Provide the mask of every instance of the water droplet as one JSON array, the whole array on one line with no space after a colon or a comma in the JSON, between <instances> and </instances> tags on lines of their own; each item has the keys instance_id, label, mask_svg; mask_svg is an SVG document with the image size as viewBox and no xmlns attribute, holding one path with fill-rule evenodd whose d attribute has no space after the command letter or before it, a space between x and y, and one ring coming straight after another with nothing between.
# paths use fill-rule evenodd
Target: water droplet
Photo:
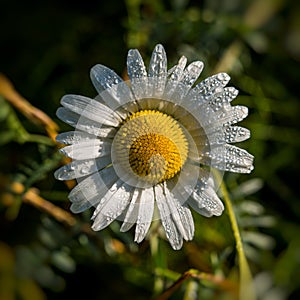
<instances>
[{"instance_id":1,"label":"water droplet","mask_svg":"<svg viewBox=\"0 0 300 300\"><path fill-rule=\"evenodd\" d=\"M115 193L116 192L118 188L116 184L115 184L110 188L109 192L110 190L110 193Z\"/></svg>"},{"instance_id":2,"label":"water droplet","mask_svg":"<svg viewBox=\"0 0 300 300\"><path fill-rule=\"evenodd\" d=\"M80 169L80 173L83 175L84 175L88 174L90 169L89 166L84 166Z\"/></svg>"},{"instance_id":3,"label":"water droplet","mask_svg":"<svg viewBox=\"0 0 300 300\"><path fill-rule=\"evenodd\" d=\"M225 90L221 87L218 87L215 89L215 93L221 93Z\"/></svg>"},{"instance_id":4,"label":"water droplet","mask_svg":"<svg viewBox=\"0 0 300 300\"><path fill-rule=\"evenodd\" d=\"M221 81L224 80L224 73L220 73L217 75L217 79Z\"/></svg>"}]
</instances>

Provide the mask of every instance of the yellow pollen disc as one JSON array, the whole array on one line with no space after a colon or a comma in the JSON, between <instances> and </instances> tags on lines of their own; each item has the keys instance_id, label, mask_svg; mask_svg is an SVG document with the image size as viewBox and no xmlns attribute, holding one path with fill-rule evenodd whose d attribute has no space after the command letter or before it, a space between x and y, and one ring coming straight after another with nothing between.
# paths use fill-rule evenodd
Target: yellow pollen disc
<instances>
[{"instance_id":1,"label":"yellow pollen disc","mask_svg":"<svg viewBox=\"0 0 300 300\"><path fill-rule=\"evenodd\" d=\"M169 179L173 177L180 171L188 156L188 143L184 132L182 128L176 120L170 116L161 112L153 110L143 110L133 114L126 119L116 135L114 142L115 148L114 148L116 159L123 169L124 174L131 170L141 180L148 183L155 184Z\"/></svg>"}]
</instances>

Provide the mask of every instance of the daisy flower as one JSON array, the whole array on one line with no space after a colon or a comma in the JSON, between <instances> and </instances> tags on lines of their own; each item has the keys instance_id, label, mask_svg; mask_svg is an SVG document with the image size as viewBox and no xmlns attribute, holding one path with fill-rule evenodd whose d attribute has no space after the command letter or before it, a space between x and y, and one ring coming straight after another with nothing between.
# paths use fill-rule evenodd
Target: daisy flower
<instances>
[{"instance_id":1,"label":"daisy flower","mask_svg":"<svg viewBox=\"0 0 300 300\"><path fill-rule=\"evenodd\" d=\"M169 241L173 249L181 249L184 240L188 241L192 239L194 234L194 224L190 207L200 214L208 217L221 215L224 207L216 192L212 168L239 173L249 173L253 168L253 156L246 151L230 144L243 141L250 137L249 129L233 125L247 117L248 109L243 106L232 106L231 101L239 94L235 88L226 86L230 78L226 73L219 73L195 84L203 68L203 63L198 60L187 65L186 57L181 57L176 65L168 70L166 53L162 45L158 44L154 50L147 70L138 50L132 49L128 51L127 65L129 81L125 82L112 70L103 65L95 65L90 72L92 82L99 95L94 99L78 95L65 95L61 100L61 106L57 111L58 118L75 128L75 131L61 133L57 137L57 142L68 145L60 150L65 155L72 158L72 162L55 171L55 177L60 180L76 179L78 183L69 194L72 212L78 213L95 206L92 229L97 231L104 228L117 219L123 221L120 231L127 231L135 224L135 241L140 242L144 239L154 218L159 218Z\"/></svg>"}]
</instances>

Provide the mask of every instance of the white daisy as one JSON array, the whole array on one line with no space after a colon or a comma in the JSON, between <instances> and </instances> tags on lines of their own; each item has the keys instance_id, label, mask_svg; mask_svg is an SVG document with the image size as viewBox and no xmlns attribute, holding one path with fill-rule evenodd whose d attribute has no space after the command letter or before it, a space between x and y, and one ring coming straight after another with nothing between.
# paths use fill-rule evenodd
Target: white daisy
<instances>
[{"instance_id":1,"label":"white daisy","mask_svg":"<svg viewBox=\"0 0 300 300\"><path fill-rule=\"evenodd\" d=\"M153 218L160 218L167 237L173 249L180 249L184 240L192 240L194 233L194 225L190 208L207 217L221 215L224 208L215 191L214 181L210 168L241 173L249 173L253 168L253 156L244 150L230 144L242 141L250 137L249 130L233 125L245 118L249 112L245 106L231 106L230 102L237 96L238 92L234 87L225 87L231 77L222 72L195 84L203 68L203 63L197 60L186 66L187 60L183 55L176 66L167 71L167 58L163 45L157 45L153 51L149 66L148 73L138 50L132 49L128 52L127 65L130 81L125 82L112 70L102 65L96 65L91 70L91 79L99 95L94 99L76 95L65 95L61 101L62 107L57 110L57 117L77 129L74 131L62 133L57 136L57 142L69 145L60 150L74 161L58 170L54 174L58 180L77 179L78 184L70 193L71 209L75 214L95 206L92 229L97 230L103 229L116 219L123 220L121 231L127 231L135 224L135 242L141 242L145 237Z\"/></svg>"}]
</instances>

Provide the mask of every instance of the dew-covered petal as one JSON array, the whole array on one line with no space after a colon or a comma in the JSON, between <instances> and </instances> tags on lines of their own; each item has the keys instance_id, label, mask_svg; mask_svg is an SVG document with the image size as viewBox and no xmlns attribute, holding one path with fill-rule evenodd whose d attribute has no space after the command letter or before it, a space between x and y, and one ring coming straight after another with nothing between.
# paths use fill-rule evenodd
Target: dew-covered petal
<instances>
[{"instance_id":1,"label":"dew-covered petal","mask_svg":"<svg viewBox=\"0 0 300 300\"><path fill-rule=\"evenodd\" d=\"M140 243L145 237L152 221L154 208L154 192L152 186L151 188L143 189L141 193L141 196L139 204L137 220L136 222L135 235L134 241Z\"/></svg>"},{"instance_id":2,"label":"dew-covered petal","mask_svg":"<svg viewBox=\"0 0 300 300\"><path fill-rule=\"evenodd\" d=\"M118 217L121 215L128 205L130 201L134 188L128 185L121 180L118 180L107 192L101 200L101 202L97 205L96 209L92 218L94 221L92 229L96 231L101 230L107 226L111 223Z\"/></svg>"},{"instance_id":3,"label":"dew-covered petal","mask_svg":"<svg viewBox=\"0 0 300 300\"><path fill-rule=\"evenodd\" d=\"M184 181L186 180L179 181L176 185L176 193L183 196L187 199L186 203L199 213L203 215L208 217L214 215L220 216L224 208L222 203L218 197L214 189L214 181L209 171L196 165L191 165L189 169L199 169L198 176L195 181L191 184L185 184ZM190 171L185 174L189 175ZM189 176L194 176L197 174L191 175ZM177 196L178 199L181 196Z\"/></svg>"},{"instance_id":4,"label":"dew-covered petal","mask_svg":"<svg viewBox=\"0 0 300 300\"><path fill-rule=\"evenodd\" d=\"M187 106L191 108L193 107L204 110L203 105L205 105L208 114L210 111L214 112L222 109L225 110L230 106L230 102L238 96L238 90L233 87L227 87L223 88L222 86L218 86L212 91L206 94L200 94L196 89L191 89L187 97L188 102Z\"/></svg>"},{"instance_id":5,"label":"dew-covered petal","mask_svg":"<svg viewBox=\"0 0 300 300\"><path fill-rule=\"evenodd\" d=\"M169 101L175 101L172 99L172 95L173 95L175 91L177 86L181 80L183 76L185 67L187 62L187 58L184 56L182 56L179 60L177 65L172 68L172 69L168 71L168 75L169 77L167 81L164 93L164 98L169 99L171 100Z\"/></svg>"},{"instance_id":6,"label":"dew-covered petal","mask_svg":"<svg viewBox=\"0 0 300 300\"><path fill-rule=\"evenodd\" d=\"M185 107L189 110L193 111L199 103L198 98L200 97L198 93L191 88L195 82L198 78L203 69L204 65L202 61L197 61L193 62L185 68L187 61L186 57L182 56L179 61L178 64L169 71L169 78L167 82L164 94L164 97L168 99L176 104L180 104ZM175 113L172 110L171 113ZM194 102L192 103L188 102Z\"/></svg>"},{"instance_id":7,"label":"dew-covered petal","mask_svg":"<svg viewBox=\"0 0 300 300\"><path fill-rule=\"evenodd\" d=\"M171 180L168 183L168 188L175 196L181 204L181 205L185 205L188 198L190 194L197 182L198 178L202 178L204 184L206 179L207 181L210 173L205 169L201 167L199 163L194 163L192 160L188 159L184 165L179 175L175 181Z\"/></svg>"},{"instance_id":8,"label":"dew-covered petal","mask_svg":"<svg viewBox=\"0 0 300 300\"><path fill-rule=\"evenodd\" d=\"M251 134L249 129L243 127L237 126L227 126L224 131L225 131L224 137L225 135L225 140L227 143L231 143L240 142L244 141L250 138Z\"/></svg>"},{"instance_id":9,"label":"dew-covered petal","mask_svg":"<svg viewBox=\"0 0 300 300\"><path fill-rule=\"evenodd\" d=\"M111 162L111 157L112 156L108 155L99 158L87 160L76 160L62 167L55 171L54 175L56 179L61 180L69 180L86 176L96 172L101 169L110 164Z\"/></svg>"},{"instance_id":10,"label":"dew-covered petal","mask_svg":"<svg viewBox=\"0 0 300 300\"><path fill-rule=\"evenodd\" d=\"M124 80L112 70L104 65L98 64L91 68L90 75L91 79L94 86L100 95L102 91L103 91L110 88L115 85L120 83Z\"/></svg>"},{"instance_id":11,"label":"dew-covered petal","mask_svg":"<svg viewBox=\"0 0 300 300\"><path fill-rule=\"evenodd\" d=\"M147 96L150 97L161 97L164 91L167 75L167 57L163 46L159 44L157 45L156 45L152 53L151 59L149 64L148 79L148 84L153 88L147 92L151 93Z\"/></svg>"},{"instance_id":12,"label":"dew-covered petal","mask_svg":"<svg viewBox=\"0 0 300 300\"><path fill-rule=\"evenodd\" d=\"M241 142L246 140L251 137L250 136L250 132L251 131L246 128L237 126L223 126L215 129L213 133L207 134L210 146L211 145L219 145L227 143L232 143ZM199 133L202 134L204 133Z\"/></svg>"},{"instance_id":13,"label":"dew-covered petal","mask_svg":"<svg viewBox=\"0 0 300 300\"><path fill-rule=\"evenodd\" d=\"M167 57L164 48L161 44L157 44L159 45L156 45L152 53L151 60L150 60L148 76L151 77L165 77L167 74Z\"/></svg>"},{"instance_id":14,"label":"dew-covered petal","mask_svg":"<svg viewBox=\"0 0 300 300\"><path fill-rule=\"evenodd\" d=\"M254 156L249 153L245 150L235 146L226 144L219 147L214 147L202 154L201 161L203 164L210 165L221 170L240 173L250 173L253 169L253 164Z\"/></svg>"},{"instance_id":15,"label":"dew-covered petal","mask_svg":"<svg viewBox=\"0 0 300 300\"><path fill-rule=\"evenodd\" d=\"M187 62L187 58L184 56L182 56L179 60L177 65L176 65L173 67L168 71L169 81L175 82L178 83L182 79L184 72L185 67Z\"/></svg>"},{"instance_id":16,"label":"dew-covered petal","mask_svg":"<svg viewBox=\"0 0 300 300\"><path fill-rule=\"evenodd\" d=\"M184 239L188 241L192 239L194 235L194 224L191 212L190 211L186 204L189 195L184 189L190 186L194 187L198 174L200 173L195 170L199 170L199 167L194 166L188 169L186 168L182 169L181 174L179 179L174 180L172 179L165 183L164 188L164 193L171 212L172 212L172 217L179 231L182 235ZM196 173L193 172L196 171ZM182 174L185 173L185 175Z\"/></svg>"},{"instance_id":17,"label":"dew-covered petal","mask_svg":"<svg viewBox=\"0 0 300 300\"><path fill-rule=\"evenodd\" d=\"M100 171L89 176L78 183L71 191L69 195L69 199L72 203L71 210L72 212L77 213L81 212L95 205L100 202L102 198L110 188L118 179L118 177L114 171L113 167L109 167Z\"/></svg>"},{"instance_id":18,"label":"dew-covered petal","mask_svg":"<svg viewBox=\"0 0 300 300\"><path fill-rule=\"evenodd\" d=\"M160 216L162 225L163 225L166 235L166 236L174 250L178 250L181 249L183 243L183 239L182 235L178 229L172 217L172 213L166 199L163 188L161 185L156 185L155 188L155 197Z\"/></svg>"},{"instance_id":19,"label":"dew-covered petal","mask_svg":"<svg viewBox=\"0 0 300 300\"><path fill-rule=\"evenodd\" d=\"M136 222L138 217L139 206L141 195L141 189L137 188L133 191L133 192L131 200L127 210L125 214L125 217L122 225L120 229L121 232L125 232L129 230Z\"/></svg>"},{"instance_id":20,"label":"dew-covered petal","mask_svg":"<svg viewBox=\"0 0 300 300\"><path fill-rule=\"evenodd\" d=\"M188 65L186 69L184 71L181 81L181 83L185 85L190 88L191 88L200 75L203 69L204 65L202 61L195 61Z\"/></svg>"},{"instance_id":21,"label":"dew-covered petal","mask_svg":"<svg viewBox=\"0 0 300 300\"><path fill-rule=\"evenodd\" d=\"M138 50L134 49L130 49L128 53L127 60L127 64L128 74L131 81L130 83L135 99L140 99L147 98L149 95L152 87L149 86L146 68L144 64L143 60Z\"/></svg>"},{"instance_id":22,"label":"dew-covered petal","mask_svg":"<svg viewBox=\"0 0 300 300\"><path fill-rule=\"evenodd\" d=\"M199 76L202 70L204 65L201 61L196 61L187 66L182 75L182 77L180 81L177 85L172 95L170 96L173 102L180 104L188 93L192 86Z\"/></svg>"},{"instance_id":23,"label":"dew-covered petal","mask_svg":"<svg viewBox=\"0 0 300 300\"><path fill-rule=\"evenodd\" d=\"M175 191L177 191L187 199L187 197L191 195L194 191L195 187L200 190L204 190L207 186L210 181L211 184L211 177L210 170L207 168L201 167L199 163L193 164L192 162L188 161L187 162L181 172L181 174L179 178L183 178L179 180L178 181L175 187Z\"/></svg>"},{"instance_id":24,"label":"dew-covered petal","mask_svg":"<svg viewBox=\"0 0 300 300\"><path fill-rule=\"evenodd\" d=\"M209 185L207 185L203 190L201 183L195 186L193 192L192 192L188 202L189 205L200 214L204 214L206 216L214 215L219 216L221 215L224 209L224 206L222 202L217 195L214 189Z\"/></svg>"},{"instance_id":25,"label":"dew-covered petal","mask_svg":"<svg viewBox=\"0 0 300 300\"><path fill-rule=\"evenodd\" d=\"M216 111L222 109L223 106L224 108L224 105L228 105L232 100L236 98L238 94L238 90L233 87L225 87L221 92L214 94L213 95L208 101L209 106L211 107L213 111Z\"/></svg>"},{"instance_id":26,"label":"dew-covered petal","mask_svg":"<svg viewBox=\"0 0 300 300\"><path fill-rule=\"evenodd\" d=\"M149 91L147 73L146 68L144 64L144 62L138 50L136 49L130 49L128 53L127 60L127 65L128 75L131 81L130 83L135 99L141 99L147 97L149 94L148 89Z\"/></svg>"},{"instance_id":27,"label":"dew-covered petal","mask_svg":"<svg viewBox=\"0 0 300 300\"><path fill-rule=\"evenodd\" d=\"M174 221L177 227L184 239L188 241L192 239L194 235L194 224L192 216L190 209L186 206L179 203L173 194L169 193L171 194L166 193L168 204L169 205L172 212L172 218Z\"/></svg>"},{"instance_id":28,"label":"dew-covered petal","mask_svg":"<svg viewBox=\"0 0 300 300\"><path fill-rule=\"evenodd\" d=\"M115 112L105 105L97 101L84 96L76 95L65 95L61 100L61 104L65 107L74 112L89 119L105 125L112 126L118 126L122 120Z\"/></svg>"},{"instance_id":29,"label":"dew-covered petal","mask_svg":"<svg viewBox=\"0 0 300 300\"><path fill-rule=\"evenodd\" d=\"M213 215L213 213L204 208L199 208L196 201L192 198L189 199L189 204L191 208L197 212L199 214L206 217L212 217Z\"/></svg>"},{"instance_id":30,"label":"dew-covered petal","mask_svg":"<svg viewBox=\"0 0 300 300\"><path fill-rule=\"evenodd\" d=\"M112 110L123 120L125 120L128 116L128 112L127 108L120 108L116 110ZM98 94L94 99L98 102L106 106L111 108L111 105L107 105L105 101L102 97L105 93L101 92L102 96L101 97L101 95ZM117 86L121 85L122 86L127 84L125 83L121 83ZM128 89L127 85L125 89L128 90Z\"/></svg>"},{"instance_id":31,"label":"dew-covered petal","mask_svg":"<svg viewBox=\"0 0 300 300\"><path fill-rule=\"evenodd\" d=\"M128 51L127 62L127 67L129 78L132 80L138 78L145 78L147 75L146 67L145 66L142 58L138 50L136 49L131 49Z\"/></svg>"},{"instance_id":32,"label":"dew-covered petal","mask_svg":"<svg viewBox=\"0 0 300 300\"><path fill-rule=\"evenodd\" d=\"M78 131L68 131L70 132L65 132L61 133L56 136L56 140L58 143L65 144L76 144L80 142L91 140L93 140L97 138L96 135L90 134L86 132Z\"/></svg>"},{"instance_id":33,"label":"dew-covered petal","mask_svg":"<svg viewBox=\"0 0 300 300\"><path fill-rule=\"evenodd\" d=\"M117 110L121 106L134 100L133 96L129 88L119 75L117 75L114 71L107 67L100 64L97 64L92 68L90 73L93 84L103 100L106 104L108 106L113 110Z\"/></svg>"},{"instance_id":34,"label":"dew-covered petal","mask_svg":"<svg viewBox=\"0 0 300 300\"><path fill-rule=\"evenodd\" d=\"M81 160L97 158L97 157L104 156L110 154L111 150L111 141L107 140L106 141L102 141L98 139L93 139L95 140L90 140L81 142L77 144L70 145L60 149L61 152L65 155L73 159Z\"/></svg>"},{"instance_id":35,"label":"dew-covered petal","mask_svg":"<svg viewBox=\"0 0 300 300\"><path fill-rule=\"evenodd\" d=\"M230 103L238 94L238 90L232 87L228 87L224 88L222 86L218 86L215 90L207 94L202 94L197 92L196 88L191 89L189 93L185 96L185 101L182 101L182 106L189 111L193 112L201 118L209 119L211 123L215 123L215 119L219 116L224 115L229 112L233 109ZM237 110L241 109L240 106Z\"/></svg>"},{"instance_id":36,"label":"dew-covered petal","mask_svg":"<svg viewBox=\"0 0 300 300\"><path fill-rule=\"evenodd\" d=\"M56 114L58 118L66 123L79 130L84 131L92 135L95 135L99 137L110 137L114 136L116 130L114 127L110 127L102 126L97 122L88 119L75 113L70 111L70 110L63 107L59 107L56 113Z\"/></svg>"},{"instance_id":37,"label":"dew-covered petal","mask_svg":"<svg viewBox=\"0 0 300 300\"><path fill-rule=\"evenodd\" d=\"M206 97L211 97L214 93L221 92L225 86L226 86L230 79L229 75L225 73L219 73L205 79L195 86L192 90L197 93L205 96Z\"/></svg>"},{"instance_id":38,"label":"dew-covered petal","mask_svg":"<svg viewBox=\"0 0 300 300\"><path fill-rule=\"evenodd\" d=\"M118 110L119 115L126 115L127 107L125 109L124 107L126 104L129 108L131 104L132 105L135 105L134 101L135 101L134 95L133 95L126 82L122 82L117 85L115 85L110 88L105 90L100 94L104 101L106 105L110 107L113 111Z\"/></svg>"},{"instance_id":39,"label":"dew-covered petal","mask_svg":"<svg viewBox=\"0 0 300 300\"><path fill-rule=\"evenodd\" d=\"M202 118L201 119L201 123L202 127L204 127L206 132L208 133L214 129L215 127L219 127L220 125L227 126L235 124L241 121L248 116L248 108L245 106L236 105L226 110L218 111L214 113L207 113L206 109L200 112Z\"/></svg>"}]
</instances>

